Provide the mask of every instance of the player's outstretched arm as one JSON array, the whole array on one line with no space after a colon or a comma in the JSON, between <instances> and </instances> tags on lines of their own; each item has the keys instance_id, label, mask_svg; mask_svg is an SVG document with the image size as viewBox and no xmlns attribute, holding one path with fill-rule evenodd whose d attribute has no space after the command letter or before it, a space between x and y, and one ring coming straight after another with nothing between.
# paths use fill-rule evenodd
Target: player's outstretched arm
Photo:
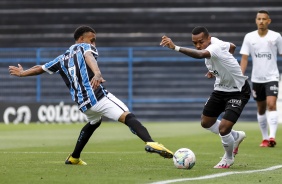
<instances>
[{"instance_id":1,"label":"player's outstretched arm","mask_svg":"<svg viewBox=\"0 0 282 184\"><path fill-rule=\"evenodd\" d=\"M20 77L25 77L30 76L39 75L45 72L42 68L42 66L41 65L37 65L30 68L26 70L23 70L23 67L19 64L18 63L18 67L14 66L9 66L9 71L10 75L12 75Z\"/></svg>"},{"instance_id":2,"label":"player's outstretched arm","mask_svg":"<svg viewBox=\"0 0 282 184\"><path fill-rule=\"evenodd\" d=\"M162 39L160 43L161 46L165 47L165 46L171 49L173 49L186 55L191 57L200 59L203 58L210 58L211 56L209 51L205 50L199 50L183 47L176 46L169 37L165 36L162 36Z\"/></svg>"}]
</instances>

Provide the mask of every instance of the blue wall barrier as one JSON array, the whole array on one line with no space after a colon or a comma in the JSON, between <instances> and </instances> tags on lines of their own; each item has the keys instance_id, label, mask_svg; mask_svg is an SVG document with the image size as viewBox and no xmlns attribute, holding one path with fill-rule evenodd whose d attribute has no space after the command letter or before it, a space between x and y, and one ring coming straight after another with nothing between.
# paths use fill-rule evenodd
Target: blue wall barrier
<instances>
[{"instance_id":1,"label":"blue wall barrier","mask_svg":"<svg viewBox=\"0 0 282 184\"><path fill-rule=\"evenodd\" d=\"M107 66L107 63L112 66L112 63L124 63L128 71L124 69L126 77L127 89L126 88L127 96L121 99L127 104L131 111L133 108L134 104L138 104L147 103L151 104L158 103L184 103L205 102L207 98L205 97L192 97L182 97L176 98L175 96L167 97L161 97L147 98L146 95L138 98L134 97L134 63L159 63L160 66L165 63L172 63L187 62L193 65L197 62L201 62L202 64L201 68L205 71L204 59L195 59L174 51L161 47L98 47L99 55L98 61L99 65L104 64ZM8 74L7 69L9 65L17 65L19 62L23 65L28 64L28 66L43 64L53 59L60 54L61 54L67 49L58 47L59 48L0 48L0 68L2 72L1 78L5 81L16 80L15 77L11 76L7 78L6 75ZM42 93L42 76L36 76L36 102L48 102L61 101L55 98L46 100ZM11 96L11 98L8 97L9 91L4 94L1 91L2 101L13 101L16 97ZM240 61L241 56L239 53L240 48L237 48L234 56ZM11 82L11 85L20 84L21 80L15 82ZM278 57L279 68L280 67L282 58ZM24 101L29 101L29 99L24 100L24 95L20 99ZM250 68L249 72L248 76L250 76ZM6 86L2 88L10 88ZM207 93L211 93L210 89Z\"/></svg>"}]
</instances>

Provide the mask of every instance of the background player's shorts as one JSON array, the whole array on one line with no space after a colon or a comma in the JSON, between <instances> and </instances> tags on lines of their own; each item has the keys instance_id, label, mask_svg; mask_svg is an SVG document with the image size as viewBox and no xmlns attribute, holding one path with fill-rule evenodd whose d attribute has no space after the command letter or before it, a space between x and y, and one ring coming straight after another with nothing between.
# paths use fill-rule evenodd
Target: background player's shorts
<instances>
[{"instance_id":1,"label":"background player's shorts","mask_svg":"<svg viewBox=\"0 0 282 184\"><path fill-rule=\"evenodd\" d=\"M87 117L89 122L92 124L94 124L100 120L102 116L104 116L112 120L117 121L118 121L119 117L126 111L129 111L127 106L121 101L112 94L108 92L107 96L103 97L102 99L98 101L98 103L91 107L91 108L84 112L85 113Z\"/></svg>"},{"instance_id":2,"label":"background player's shorts","mask_svg":"<svg viewBox=\"0 0 282 184\"><path fill-rule=\"evenodd\" d=\"M271 81L273 82L261 83L252 83L252 93L254 100L258 101L262 101L266 100L266 97L269 96L278 96L278 92L279 86L278 81Z\"/></svg>"},{"instance_id":3,"label":"background player's shorts","mask_svg":"<svg viewBox=\"0 0 282 184\"><path fill-rule=\"evenodd\" d=\"M250 98L251 92L251 90L248 82L246 81L245 85L242 87L242 91L240 92L230 92L214 91L204 106L203 115L210 117L217 117L223 112L225 112L222 118L230 121L234 123L236 123L236 122L240 116L245 106L248 102Z\"/></svg>"}]
</instances>

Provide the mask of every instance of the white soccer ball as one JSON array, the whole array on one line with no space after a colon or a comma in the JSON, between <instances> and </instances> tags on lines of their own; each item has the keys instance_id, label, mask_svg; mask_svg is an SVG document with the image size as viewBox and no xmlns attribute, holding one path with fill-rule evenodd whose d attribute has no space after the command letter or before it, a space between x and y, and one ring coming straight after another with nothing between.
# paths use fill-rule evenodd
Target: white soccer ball
<instances>
[{"instance_id":1,"label":"white soccer ball","mask_svg":"<svg viewBox=\"0 0 282 184\"><path fill-rule=\"evenodd\" d=\"M187 148L180 148L174 153L173 157L173 161L176 168L183 169L192 169L195 164L196 160L196 157L193 151Z\"/></svg>"}]
</instances>

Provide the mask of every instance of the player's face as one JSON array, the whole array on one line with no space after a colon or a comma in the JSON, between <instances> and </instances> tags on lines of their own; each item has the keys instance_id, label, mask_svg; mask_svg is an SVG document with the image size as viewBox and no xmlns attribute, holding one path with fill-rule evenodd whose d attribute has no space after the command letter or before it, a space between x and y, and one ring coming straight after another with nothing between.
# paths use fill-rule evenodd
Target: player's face
<instances>
[{"instance_id":1,"label":"player's face","mask_svg":"<svg viewBox=\"0 0 282 184\"><path fill-rule=\"evenodd\" d=\"M192 33L192 40L193 44L197 50L201 50L205 49L209 46L211 41L210 42L211 37L209 36L204 35L203 31L202 33L201 33L197 35L193 35Z\"/></svg>"},{"instance_id":2,"label":"player's face","mask_svg":"<svg viewBox=\"0 0 282 184\"><path fill-rule=\"evenodd\" d=\"M86 43L91 44L95 46L96 36L96 34L92 32L88 32L84 33L81 37L81 38L80 42L82 43Z\"/></svg>"},{"instance_id":3,"label":"player's face","mask_svg":"<svg viewBox=\"0 0 282 184\"><path fill-rule=\"evenodd\" d=\"M256 17L256 24L258 29L260 30L264 30L268 29L268 26L271 22L271 20L267 14L263 13L258 13Z\"/></svg>"}]
</instances>

